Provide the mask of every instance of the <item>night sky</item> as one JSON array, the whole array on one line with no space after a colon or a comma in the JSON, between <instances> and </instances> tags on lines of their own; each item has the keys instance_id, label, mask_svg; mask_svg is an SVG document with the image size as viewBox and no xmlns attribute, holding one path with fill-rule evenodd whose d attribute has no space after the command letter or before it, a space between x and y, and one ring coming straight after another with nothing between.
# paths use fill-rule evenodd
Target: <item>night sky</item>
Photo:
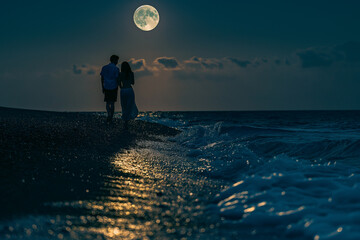
<instances>
[{"instance_id":1,"label":"night sky","mask_svg":"<svg viewBox=\"0 0 360 240\"><path fill-rule=\"evenodd\" d=\"M0 106L63 111L105 111L99 76L100 68L109 62L110 55L117 54L121 61L129 61L135 73L135 89L137 105L142 111L169 110L293 110L360 109L360 1L270 1L266 0L240 1L166 0L154 1L118 0L96 1L44 1L7 1L0 4ZM151 32L144 32L137 28L133 21L134 10L144 4L155 6L160 15L160 24ZM121 109L118 102L115 108Z\"/></svg>"}]
</instances>

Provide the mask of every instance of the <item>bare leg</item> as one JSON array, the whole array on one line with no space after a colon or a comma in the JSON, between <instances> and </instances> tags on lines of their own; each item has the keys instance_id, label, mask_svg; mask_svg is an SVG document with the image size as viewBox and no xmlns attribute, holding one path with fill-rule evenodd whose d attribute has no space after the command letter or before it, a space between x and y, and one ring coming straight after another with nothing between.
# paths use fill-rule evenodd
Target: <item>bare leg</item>
<instances>
[{"instance_id":1,"label":"bare leg","mask_svg":"<svg viewBox=\"0 0 360 240\"><path fill-rule=\"evenodd\" d=\"M108 102L106 103L107 115L108 113L107 121L110 122L111 122L112 119L114 114L114 102Z\"/></svg>"},{"instance_id":2,"label":"bare leg","mask_svg":"<svg viewBox=\"0 0 360 240\"><path fill-rule=\"evenodd\" d=\"M110 105L110 116L112 117L110 117L112 120L114 113L114 102L111 102Z\"/></svg>"},{"instance_id":3,"label":"bare leg","mask_svg":"<svg viewBox=\"0 0 360 240\"><path fill-rule=\"evenodd\" d=\"M110 103L108 102L106 102L106 108L108 116L108 120L109 119L110 113L111 109L110 111Z\"/></svg>"}]
</instances>

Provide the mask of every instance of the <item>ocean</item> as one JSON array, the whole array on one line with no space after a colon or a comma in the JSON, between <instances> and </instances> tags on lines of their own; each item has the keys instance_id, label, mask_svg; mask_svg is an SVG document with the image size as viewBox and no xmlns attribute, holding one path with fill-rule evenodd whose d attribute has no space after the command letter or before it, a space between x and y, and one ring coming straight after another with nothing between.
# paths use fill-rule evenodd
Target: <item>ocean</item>
<instances>
[{"instance_id":1,"label":"ocean","mask_svg":"<svg viewBox=\"0 0 360 240\"><path fill-rule=\"evenodd\" d=\"M220 216L222 223L220 227L227 229L236 229L242 234L240 239L360 239L360 111L264 111L260 112L150 112L142 114L141 119L159 123L179 129L182 133L169 139L184 148L178 154L204 164L198 171L212 179L223 179L231 183L218 193L208 206L208 210Z\"/></svg>"}]
</instances>

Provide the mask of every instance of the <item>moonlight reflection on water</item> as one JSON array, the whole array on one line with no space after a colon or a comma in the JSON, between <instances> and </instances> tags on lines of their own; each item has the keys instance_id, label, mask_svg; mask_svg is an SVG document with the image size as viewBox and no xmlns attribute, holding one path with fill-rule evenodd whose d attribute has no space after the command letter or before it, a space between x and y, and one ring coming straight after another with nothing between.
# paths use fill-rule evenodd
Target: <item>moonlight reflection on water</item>
<instances>
[{"instance_id":1,"label":"moonlight reflection on water","mask_svg":"<svg viewBox=\"0 0 360 240\"><path fill-rule=\"evenodd\" d=\"M50 202L46 204L50 210L47 215L29 216L10 224L13 232L10 236L51 236L61 239L144 239L159 238L186 239L216 228L216 223L210 223L204 212L206 203L211 194L211 189L218 189L219 185L209 182L206 177L193 176L189 171L195 171L199 168L190 166L179 157L173 156L154 150L154 145L160 145L165 143L147 142L142 142L140 147L116 154L112 158L113 174L102 175L103 181L102 187L94 191L89 190L89 198L75 201L68 201ZM31 229L24 233L22 229ZM18 231L22 234L13 234Z\"/></svg>"}]
</instances>

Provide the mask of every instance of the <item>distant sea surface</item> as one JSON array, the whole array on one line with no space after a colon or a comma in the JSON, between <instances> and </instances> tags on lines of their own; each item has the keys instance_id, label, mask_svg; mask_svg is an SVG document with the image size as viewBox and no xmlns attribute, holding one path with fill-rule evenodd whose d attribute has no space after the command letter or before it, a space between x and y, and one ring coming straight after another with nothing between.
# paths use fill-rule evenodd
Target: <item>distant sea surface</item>
<instances>
[{"instance_id":1,"label":"distant sea surface","mask_svg":"<svg viewBox=\"0 0 360 240\"><path fill-rule=\"evenodd\" d=\"M183 133L168 139L188 149L183 156L204 163L203 167L198 169L199 173L212 178L223 179L232 182L224 191L218 193L207 209L219 215L223 221L222 227L243 231L245 239L325 239L360 239L360 111L266 111L262 112L148 112L141 115L142 120L156 122L180 129Z\"/></svg>"}]
</instances>

